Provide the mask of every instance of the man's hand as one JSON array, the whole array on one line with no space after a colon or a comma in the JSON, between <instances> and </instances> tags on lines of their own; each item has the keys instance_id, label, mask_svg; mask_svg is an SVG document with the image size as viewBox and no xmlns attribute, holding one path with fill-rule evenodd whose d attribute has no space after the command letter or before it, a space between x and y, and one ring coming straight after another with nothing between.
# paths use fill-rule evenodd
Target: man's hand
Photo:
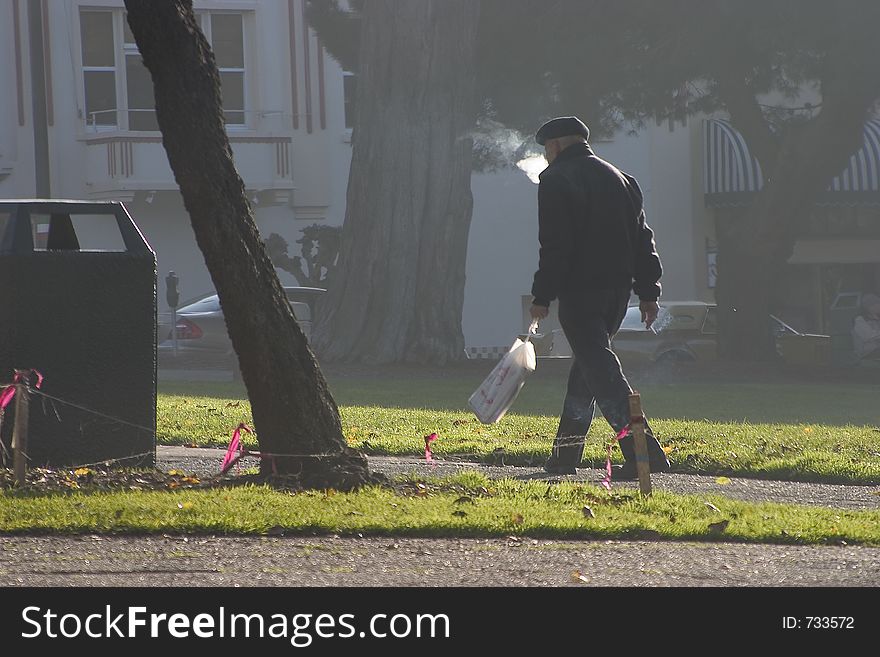
<instances>
[{"instance_id":1,"label":"man's hand","mask_svg":"<svg viewBox=\"0 0 880 657\"><path fill-rule=\"evenodd\" d=\"M640 301L639 308L641 312L641 321L645 324L646 329L650 329L652 325L657 318L659 310L658 302L654 301Z\"/></svg>"},{"instance_id":2,"label":"man's hand","mask_svg":"<svg viewBox=\"0 0 880 657\"><path fill-rule=\"evenodd\" d=\"M546 319L549 314L549 309L547 306L543 306L532 304L530 308L530 315L532 319L537 320L541 320Z\"/></svg>"}]
</instances>

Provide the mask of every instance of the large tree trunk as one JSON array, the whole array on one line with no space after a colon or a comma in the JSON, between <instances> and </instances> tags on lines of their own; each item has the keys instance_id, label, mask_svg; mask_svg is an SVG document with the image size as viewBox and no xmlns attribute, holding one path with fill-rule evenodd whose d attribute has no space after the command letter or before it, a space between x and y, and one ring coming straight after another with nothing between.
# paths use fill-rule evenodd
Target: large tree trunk
<instances>
[{"instance_id":1,"label":"large tree trunk","mask_svg":"<svg viewBox=\"0 0 880 657\"><path fill-rule=\"evenodd\" d=\"M371 0L365 4L361 38L360 69L353 149L339 267L324 299L312 342L320 358L331 361L446 363L464 356L464 341L461 327L467 243L472 207L470 186L472 141L469 137L475 118L473 58L479 10L477 0Z\"/></svg>"},{"instance_id":2,"label":"large tree trunk","mask_svg":"<svg viewBox=\"0 0 880 657\"><path fill-rule=\"evenodd\" d=\"M201 250L220 299L230 338L238 357L251 405L261 451L279 456L263 459L262 472L300 473L305 486L351 488L369 479L365 456L345 446L338 410L304 337L295 320L274 269L266 253L248 204L243 183L235 169L223 118L219 75L210 47L198 26L189 0L154 2L147 0L125 0L129 22L144 61L153 76L157 116L165 148Z\"/></svg>"},{"instance_id":3,"label":"large tree trunk","mask_svg":"<svg viewBox=\"0 0 880 657\"><path fill-rule=\"evenodd\" d=\"M716 292L719 310L719 352L722 357L739 360L769 360L777 357L768 315L773 311L772 302L779 275L793 252L796 239L804 234L808 218L815 199L845 167L848 159L861 145L864 124L871 101L870 96L851 93L826 100L821 113L814 119L800 126L792 127L775 152L775 161L764 169L764 186L753 206L731 225L719 226L718 282Z\"/></svg>"}]
</instances>

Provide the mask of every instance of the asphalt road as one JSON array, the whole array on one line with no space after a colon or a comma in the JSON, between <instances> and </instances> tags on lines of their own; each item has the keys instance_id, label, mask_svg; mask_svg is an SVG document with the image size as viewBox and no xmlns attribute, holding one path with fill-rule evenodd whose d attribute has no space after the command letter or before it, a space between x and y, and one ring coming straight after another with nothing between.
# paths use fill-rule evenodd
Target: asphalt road
<instances>
[{"instance_id":1,"label":"asphalt road","mask_svg":"<svg viewBox=\"0 0 880 657\"><path fill-rule=\"evenodd\" d=\"M849 546L799 546L607 541L566 541L519 539L430 539L317 536L313 537L97 536L21 536L0 538L0 586L156 586L179 587L231 586L380 586L384 587L513 586L741 587L800 586L874 587L880 584L880 549Z\"/></svg>"}]
</instances>

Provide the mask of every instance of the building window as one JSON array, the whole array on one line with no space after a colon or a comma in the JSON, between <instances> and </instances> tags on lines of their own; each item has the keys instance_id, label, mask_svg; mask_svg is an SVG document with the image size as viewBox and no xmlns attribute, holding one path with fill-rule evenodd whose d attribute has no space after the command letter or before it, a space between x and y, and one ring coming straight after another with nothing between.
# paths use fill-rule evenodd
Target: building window
<instances>
[{"instance_id":1,"label":"building window","mask_svg":"<svg viewBox=\"0 0 880 657\"><path fill-rule=\"evenodd\" d=\"M154 109L155 105L151 75L144 65L128 23L123 13L123 53L125 64L127 110L128 129L134 131L158 131L159 129Z\"/></svg>"},{"instance_id":2,"label":"building window","mask_svg":"<svg viewBox=\"0 0 880 657\"><path fill-rule=\"evenodd\" d=\"M353 128L355 115L355 104L357 77L354 73L348 72L343 72L344 111L345 127L349 129Z\"/></svg>"},{"instance_id":3,"label":"building window","mask_svg":"<svg viewBox=\"0 0 880 657\"><path fill-rule=\"evenodd\" d=\"M212 45L221 80L224 113L226 124L243 126L246 122L245 117L245 53L242 14L211 14L202 16L202 28Z\"/></svg>"},{"instance_id":4,"label":"building window","mask_svg":"<svg viewBox=\"0 0 880 657\"><path fill-rule=\"evenodd\" d=\"M159 129L155 114L152 77L144 65L123 10L80 10L80 28L82 48L83 84L87 127L95 131L108 130L155 131ZM221 80L225 122L230 127L244 127L247 123L246 100L247 96L244 22L242 13L219 13L201 12L197 14L201 27L214 52Z\"/></svg>"},{"instance_id":5,"label":"building window","mask_svg":"<svg viewBox=\"0 0 880 657\"><path fill-rule=\"evenodd\" d=\"M83 11L80 15L83 75L85 98L85 107L88 124L97 127L118 125L117 108L115 50L114 44L113 13L108 11Z\"/></svg>"}]
</instances>

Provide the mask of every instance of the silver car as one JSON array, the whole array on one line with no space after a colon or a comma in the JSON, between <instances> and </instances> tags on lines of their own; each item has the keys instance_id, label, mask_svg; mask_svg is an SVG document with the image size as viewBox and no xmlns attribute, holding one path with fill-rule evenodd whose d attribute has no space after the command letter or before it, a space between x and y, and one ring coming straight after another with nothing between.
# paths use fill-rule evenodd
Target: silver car
<instances>
[{"instance_id":1,"label":"silver car","mask_svg":"<svg viewBox=\"0 0 880 657\"><path fill-rule=\"evenodd\" d=\"M234 354L217 293L209 293L195 299L177 310L177 352L175 356L172 330L172 313L161 313L158 319L158 351L160 364L179 364L228 365L234 362ZM285 291L296 319L306 337L310 337L315 302L326 291L322 288L296 287L284 287Z\"/></svg>"},{"instance_id":2,"label":"silver car","mask_svg":"<svg viewBox=\"0 0 880 657\"><path fill-rule=\"evenodd\" d=\"M657 319L651 329L646 329L641 320L641 313L638 307L629 307L619 332L613 337L613 349L625 367L647 365L652 363L710 361L717 359L717 308L715 304L696 301L682 302L663 302ZM788 364L805 364L820 365L829 362L831 343L830 336L801 333L775 316L770 314L768 325L775 338L778 355Z\"/></svg>"}]
</instances>

